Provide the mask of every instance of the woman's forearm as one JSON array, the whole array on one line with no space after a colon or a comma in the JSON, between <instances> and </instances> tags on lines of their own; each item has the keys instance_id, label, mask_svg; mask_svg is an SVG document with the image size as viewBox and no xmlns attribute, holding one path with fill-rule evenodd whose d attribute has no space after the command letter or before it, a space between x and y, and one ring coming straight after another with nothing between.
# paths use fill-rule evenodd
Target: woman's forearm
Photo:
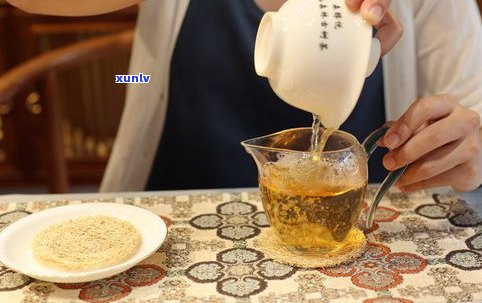
<instances>
[{"instance_id":1,"label":"woman's forearm","mask_svg":"<svg viewBox=\"0 0 482 303\"><path fill-rule=\"evenodd\" d=\"M31 13L64 16L80 16L101 14L117 10L139 3L142 0L6 0L11 4L27 12Z\"/></svg>"}]
</instances>

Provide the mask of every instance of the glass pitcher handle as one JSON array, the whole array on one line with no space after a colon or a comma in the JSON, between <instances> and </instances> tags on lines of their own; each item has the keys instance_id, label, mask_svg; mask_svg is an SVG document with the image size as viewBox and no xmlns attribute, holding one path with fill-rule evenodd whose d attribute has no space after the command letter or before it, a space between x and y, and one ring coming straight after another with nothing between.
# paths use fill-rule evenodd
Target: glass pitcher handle
<instances>
[{"instance_id":1,"label":"glass pitcher handle","mask_svg":"<svg viewBox=\"0 0 482 303\"><path fill-rule=\"evenodd\" d=\"M369 229L372 227L375 212L382 198L387 191L398 179L403 173L406 170L407 166L405 166L390 172L381 184L377 190L374 197L369 209L366 221L366 228ZM363 141L362 145L366 152L369 158L371 155L377 147L377 141L384 136L389 128L384 126L384 127L378 129L373 132Z\"/></svg>"}]
</instances>

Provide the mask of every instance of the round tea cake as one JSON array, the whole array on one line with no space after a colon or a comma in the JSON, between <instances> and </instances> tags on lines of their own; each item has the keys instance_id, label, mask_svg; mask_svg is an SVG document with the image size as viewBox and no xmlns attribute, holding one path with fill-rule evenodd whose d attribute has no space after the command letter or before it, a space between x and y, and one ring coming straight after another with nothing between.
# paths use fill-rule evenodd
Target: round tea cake
<instances>
[{"instance_id":1,"label":"round tea cake","mask_svg":"<svg viewBox=\"0 0 482 303\"><path fill-rule=\"evenodd\" d=\"M81 271L101 268L120 263L127 259L135 253L140 244L141 239L138 230L129 222L108 216L94 215L96 216L87 216L69 220L52 225L43 230L35 236L32 245L34 257L42 264L60 269L72 271Z\"/></svg>"}]
</instances>

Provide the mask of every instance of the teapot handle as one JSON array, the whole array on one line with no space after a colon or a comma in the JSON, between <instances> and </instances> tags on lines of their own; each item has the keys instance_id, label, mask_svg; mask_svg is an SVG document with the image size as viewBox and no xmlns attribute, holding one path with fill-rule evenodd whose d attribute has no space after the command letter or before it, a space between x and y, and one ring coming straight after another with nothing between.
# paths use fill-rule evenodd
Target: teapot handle
<instances>
[{"instance_id":1,"label":"teapot handle","mask_svg":"<svg viewBox=\"0 0 482 303\"><path fill-rule=\"evenodd\" d=\"M406 170L407 166L405 166L390 172L381 184L376 192L373 200L370 206L366 221L366 228L369 229L372 227L375 212L379 203L384 195L387 191L399 178L403 173ZM362 145L366 152L369 158L377 147L376 142L385 135L388 129L389 128L385 126L378 129L373 132L363 141Z\"/></svg>"}]
</instances>

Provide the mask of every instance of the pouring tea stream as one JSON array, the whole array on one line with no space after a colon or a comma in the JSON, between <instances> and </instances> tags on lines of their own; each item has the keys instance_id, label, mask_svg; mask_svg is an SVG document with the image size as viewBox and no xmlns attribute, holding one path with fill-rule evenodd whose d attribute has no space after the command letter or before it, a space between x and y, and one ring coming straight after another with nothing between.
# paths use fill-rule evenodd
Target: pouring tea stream
<instances>
[{"instance_id":1,"label":"pouring tea stream","mask_svg":"<svg viewBox=\"0 0 482 303\"><path fill-rule=\"evenodd\" d=\"M379 41L372 37L372 27L357 13L351 12L345 5L343 0L288 0L278 11L266 13L261 20L255 45L255 70L261 76L266 77L275 93L284 101L295 107L312 113L326 129L320 128L320 133L316 132L317 122L310 128L292 129L243 141L242 144L257 164L263 203L269 219L281 239L287 226L304 233L312 233L310 240L291 249L303 253L320 253L338 248L358 219L367 181L367 161L376 146L376 141L383 136L388 128L382 128L375 131L361 144L351 135L337 130L353 110L360 95L366 77L372 73L379 61L381 50ZM406 168L402 168L388 174L375 195L367 216L366 227L371 228L376 208L386 191L399 177ZM343 226L332 226L325 221L327 207L338 215ZM287 212L293 214L293 222L276 226L281 214ZM330 144L327 150L320 149L313 153L316 141L321 139ZM312 208L304 216L302 213L307 204ZM299 221L312 227L307 229L299 226ZM283 201L289 204L275 206ZM335 135L327 135L327 129ZM331 202L335 208L330 208Z\"/></svg>"}]
</instances>

